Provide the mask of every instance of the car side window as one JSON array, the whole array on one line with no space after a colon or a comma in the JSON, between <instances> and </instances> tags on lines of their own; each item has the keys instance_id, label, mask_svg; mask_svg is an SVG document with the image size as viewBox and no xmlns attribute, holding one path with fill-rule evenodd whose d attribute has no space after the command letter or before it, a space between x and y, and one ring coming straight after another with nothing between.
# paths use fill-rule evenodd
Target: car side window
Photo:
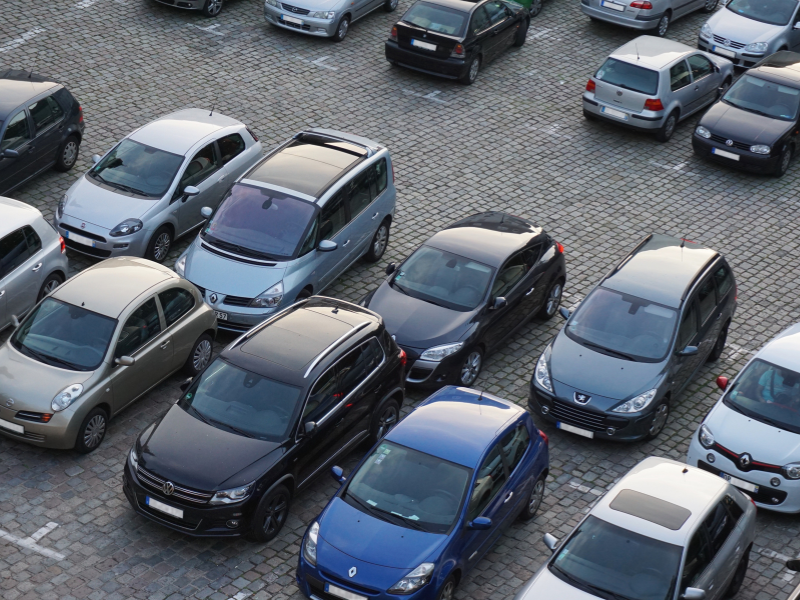
<instances>
[{"instance_id":1,"label":"car side window","mask_svg":"<svg viewBox=\"0 0 800 600\"><path fill-rule=\"evenodd\" d=\"M512 473L523 457L529 445L530 437L527 428L524 423L520 422L514 429L503 437L500 443L502 450L509 472Z\"/></svg>"},{"instance_id":2,"label":"car side window","mask_svg":"<svg viewBox=\"0 0 800 600\"><path fill-rule=\"evenodd\" d=\"M3 138L0 142L0 152L9 149L16 149L31 139L28 121L25 111L20 111L10 119Z\"/></svg>"},{"instance_id":3,"label":"car side window","mask_svg":"<svg viewBox=\"0 0 800 600\"><path fill-rule=\"evenodd\" d=\"M349 394L365 380L380 363L383 358L383 350L375 337L371 339L352 350L337 363L339 382L338 391L343 398Z\"/></svg>"},{"instance_id":4,"label":"car side window","mask_svg":"<svg viewBox=\"0 0 800 600\"><path fill-rule=\"evenodd\" d=\"M134 311L124 324L115 349L115 358L131 355L142 346L161 332L161 326L155 298L151 298Z\"/></svg>"},{"instance_id":5,"label":"car side window","mask_svg":"<svg viewBox=\"0 0 800 600\"><path fill-rule=\"evenodd\" d=\"M733 277L729 268L723 264L714 272L714 279L716 283L718 296L721 301L733 286Z\"/></svg>"},{"instance_id":6,"label":"car side window","mask_svg":"<svg viewBox=\"0 0 800 600\"><path fill-rule=\"evenodd\" d=\"M523 249L522 253L523 259L528 269L532 268L538 261L541 254L542 247L542 243L536 243Z\"/></svg>"},{"instance_id":7,"label":"car side window","mask_svg":"<svg viewBox=\"0 0 800 600\"><path fill-rule=\"evenodd\" d=\"M700 311L700 323L704 324L709 316L713 313L716 306L716 296L715 283L713 278L709 277L702 282L698 289L697 296L698 304Z\"/></svg>"},{"instance_id":8,"label":"car side window","mask_svg":"<svg viewBox=\"0 0 800 600\"><path fill-rule=\"evenodd\" d=\"M512 289L521 280L528 270L529 266L525 260L524 253L520 252L515 255L505 263L498 273L492 287L492 297L502 297Z\"/></svg>"},{"instance_id":9,"label":"car side window","mask_svg":"<svg viewBox=\"0 0 800 600\"><path fill-rule=\"evenodd\" d=\"M36 135L51 125L62 119L64 115L63 110L51 95L29 106L28 109L34 122Z\"/></svg>"},{"instance_id":10,"label":"car side window","mask_svg":"<svg viewBox=\"0 0 800 600\"><path fill-rule=\"evenodd\" d=\"M30 254L27 241L22 228L0 239L0 279L5 277L21 265L29 258Z\"/></svg>"},{"instance_id":11,"label":"car side window","mask_svg":"<svg viewBox=\"0 0 800 600\"><path fill-rule=\"evenodd\" d=\"M470 28L474 33L479 33L490 27L490 20L485 8L482 6L475 10L472 16Z\"/></svg>"},{"instance_id":12,"label":"car side window","mask_svg":"<svg viewBox=\"0 0 800 600\"><path fill-rule=\"evenodd\" d=\"M705 518L704 523L708 536L712 556L716 555L722 547L735 527L736 523L727 506L724 497L712 510L710 514ZM732 502L731 498L728 502Z\"/></svg>"},{"instance_id":13,"label":"car side window","mask_svg":"<svg viewBox=\"0 0 800 600\"><path fill-rule=\"evenodd\" d=\"M316 248L317 243L316 243L319 224L319 220L315 218L303 244L301 245L298 257L304 256Z\"/></svg>"},{"instance_id":14,"label":"car side window","mask_svg":"<svg viewBox=\"0 0 800 600\"><path fill-rule=\"evenodd\" d=\"M381 194L386 189L388 181L387 170L387 163L385 159L382 159L375 164L374 169L376 185L376 196Z\"/></svg>"},{"instance_id":15,"label":"car side window","mask_svg":"<svg viewBox=\"0 0 800 600\"><path fill-rule=\"evenodd\" d=\"M234 133L224 137L220 138L217 142L221 157L220 161L222 165L226 164L245 150L246 146L244 141L238 133Z\"/></svg>"},{"instance_id":16,"label":"car side window","mask_svg":"<svg viewBox=\"0 0 800 600\"><path fill-rule=\"evenodd\" d=\"M397 353L398 347L395 341L391 336L391 335L385 328L381 337L381 344L386 354L390 354Z\"/></svg>"},{"instance_id":17,"label":"car side window","mask_svg":"<svg viewBox=\"0 0 800 600\"><path fill-rule=\"evenodd\" d=\"M369 206L373 199L370 183L371 170L369 169L353 179L349 185L349 198L351 219L355 218Z\"/></svg>"},{"instance_id":18,"label":"car side window","mask_svg":"<svg viewBox=\"0 0 800 600\"><path fill-rule=\"evenodd\" d=\"M23 233L26 239L28 246L29 256L32 256L36 253L40 251L42 247L42 243L40 237L34 230L31 226L24 226L23 229Z\"/></svg>"},{"instance_id":19,"label":"car side window","mask_svg":"<svg viewBox=\"0 0 800 600\"><path fill-rule=\"evenodd\" d=\"M508 14L505 6L502 2L496 1L485 4L486 11L489 17L490 23L493 26L498 24L507 18Z\"/></svg>"},{"instance_id":20,"label":"car side window","mask_svg":"<svg viewBox=\"0 0 800 600\"><path fill-rule=\"evenodd\" d=\"M682 350L693 340L698 331L697 314L694 301L688 304L682 318L678 336L677 349Z\"/></svg>"},{"instance_id":21,"label":"car side window","mask_svg":"<svg viewBox=\"0 0 800 600\"><path fill-rule=\"evenodd\" d=\"M687 549L685 558L680 590L684 590L688 587L692 587L711 562L713 555L709 547L703 526L701 526L692 538Z\"/></svg>"},{"instance_id":22,"label":"car side window","mask_svg":"<svg viewBox=\"0 0 800 600\"><path fill-rule=\"evenodd\" d=\"M726 495L723 499L722 503L725 505L733 520L734 524L738 523L739 520L744 513L744 511L736 501L730 496Z\"/></svg>"},{"instance_id":23,"label":"car side window","mask_svg":"<svg viewBox=\"0 0 800 600\"><path fill-rule=\"evenodd\" d=\"M317 421L327 413L343 396L336 391L337 384L336 372L336 368L330 368L316 381L310 393L306 404L303 411L302 422Z\"/></svg>"},{"instance_id":24,"label":"car side window","mask_svg":"<svg viewBox=\"0 0 800 600\"><path fill-rule=\"evenodd\" d=\"M347 223L347 217L344 200L344 194L340 191L328 201L321 211L320 239L330 239L336 235Z\"/></svg>"},{"instance_id":25,"label":"car side window","mask_svg":"<svg viewBox=\"0 0 800 600\"><path fill-rule=\"evenodd\" d=\"M685 60L682 60L678 63L670 68L670 82L672 91L676 91L683 88L691 83L691 78L689 69Z\"/></svg>"},{"instance_id":26,"label":"car side window","mask_svg":"<svg viewBox=\"0 0 800 600\"><path fill-rule=\"evenodd\" d=\"M688 57L688 62L691 69L693 80L696 81L712 73L714 69L710 61L704 56L696 54Z\"/></svg>"},{"instance_id":27,"label":"car side window","mask_svg":"<svg viewBox=\"0 0 800 600\"><path fill-rule=\"evenodd\" d=\"M468 520L472 520L479 516L501 490L507 478L501 454L501 444L497 443L491 450L479 468L471 494L468 511Z\"/></svg>"},{"instance_id":28,"label":"car side window","mask_svg":"<svg viewBox=\"0 0 800 600\"><path fill-rule=\"evenodd\" d=\"M192 293L182 288L172 288L159 293L159 300L161 303L167 327L171 326L194 307L195 303L195 299Z\"/></svg>"},{"instance_id":29,"label":"car side window","mask_svg":"<svg viewBox=\"0 0 800 600\"><path fill-rule=\"evenodd\" d=\"M186 186L195 186L203 181L215 171L218 169L218 162L214 150L214 144L212 143L201 149L192 159L187 166L182 176L176 193L181 194Z\"/></svg>"}]
</instances>

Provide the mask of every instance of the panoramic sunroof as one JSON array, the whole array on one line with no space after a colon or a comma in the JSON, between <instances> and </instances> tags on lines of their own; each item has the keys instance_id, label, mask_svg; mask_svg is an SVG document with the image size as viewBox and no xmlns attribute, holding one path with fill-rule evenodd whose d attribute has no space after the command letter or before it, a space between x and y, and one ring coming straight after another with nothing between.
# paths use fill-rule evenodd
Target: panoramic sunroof
<instances>
[{"instance_id":1,"label":"panoramic sunroof","mask_svg":"<svg viewBox=\"0 0 800 600\"><path fill-rule=\"evenodd\" d=\"M627 489L618 493L616 497L610 504L610 508L651 522L675 531L679 530L691 515L691 511L687 509L669 502L633 490Z\"/></svg>"}]
</instances>

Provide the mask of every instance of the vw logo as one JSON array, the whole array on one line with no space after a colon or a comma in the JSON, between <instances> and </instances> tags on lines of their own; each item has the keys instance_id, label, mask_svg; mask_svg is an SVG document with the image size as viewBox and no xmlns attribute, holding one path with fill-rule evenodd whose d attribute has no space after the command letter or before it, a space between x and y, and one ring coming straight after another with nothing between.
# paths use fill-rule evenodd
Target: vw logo
<instances>
[{"instance_id":1,"label":"vw logo","mask_svg":"<svg viewBox=\"0 0 800 600\"><path fill-rule=\"evenodd\" d=\"M293 7L292 10L293 13L297 13L299 9L297 7Z\"/></svg>"},{"instance_id":2,"label":"vw logo","mask_svg":"<svg viewBox=\"0 0 800 600\"><path fill-rule=\"evenodd\" d=\"M722 45L729 46L731 42L730 41L729 39L723 39L721 43Z\"/></svg>"},{"instance_id":3,"label":"vw logo","mask_svg":"<svg viewBox=\"0 0 800 600\"><path fill-rule=\"evenodd\" d=\"M349 569L348 574L350 578L354 577L357 573L357 568L354 566Z\"/></svg>"},{"instance_id":4,"label":"vw logo","mask_svg":"<svg viewBox=\"0 0 800 600\"><path fill-rule=\"evenodd\" d=\"M165 495L169 496L173 494L175 489L173 483L169 481L166 481L163 485L163 491Z\"/></svg>"},{"instance_id":5,"label":"vw logo","mask_svg":"<svg viewBox=\"0 0 800 600\"><path fill-rule=\"evenodd\" d=\"M214 304L218 301L218 297L216 293L212 293L209 298L210 302L213 304Z\"/></svg>"},{"instance_id":6,"label":"vw logo","mask_svg":"<svg viewBox=\"0 0 800 600\"><path fill-rule=\"evenodd\" d=\"M10 408L11 407L13 406L15 402L14 399L10 398L8 398L6 402L6 406Z\"/></svg>"},{"instance_id":7,"label":"vw logo","mask_svg":"<svg viewBox=\"0 0 800 600\"><path fill-rule=\"evenodd\" d=\"M725 144L730 147L731 146L735 145L734 144L733 140L727 139L729 140L726 140Z\"/></svg>"},{"instance_id":8,"label":"vw logo","mask_svg":"<svg viewBox=\"0 0 800 600\"><path fill-rule=\"evenodd\" d=\"M81 229L85 229L86 225L85 222L83 223L81 223Z\"/></svg>"},{"instance_id":9,"label":"vw logo","mask_svg":"<svg viewBox=\"0 0 800 600\"><path fill-rule=\"evenodd\" d=\"M748 454L746 453L742 455L741 456L739 460L740 467L744 469L750 466L752 462L752 457Z\"/></svg>"},{"instance_id":10,"label":"vw logo","mask_svg":"<svg viewBox=\"0 0 800 600\"><path fill-rule=\"evenodd\" d=\"M581 405L586 405L590 401L591 397L589 395L577 392L574 392L574 401Z\"/></svg>"},{"instance_id":11,"label":"vw logo","mask_svg":"<svg viewBox=\"0 0 800 600\"><path fill-rule=\"evenodd\" d=\"M622 91L618 91L616 92L617 96L622 96L623 94L623 92Z\"/></svg>"}]
</instances>

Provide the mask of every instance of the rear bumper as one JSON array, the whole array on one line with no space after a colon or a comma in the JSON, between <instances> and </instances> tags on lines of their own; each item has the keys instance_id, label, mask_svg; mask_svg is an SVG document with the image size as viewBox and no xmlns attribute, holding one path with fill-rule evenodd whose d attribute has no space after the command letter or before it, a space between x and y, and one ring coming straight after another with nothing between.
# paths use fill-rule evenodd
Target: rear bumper
<instances>
[{"instance_id":1,"label":"rear bumper","mask_svg":"<svg viewBox=\"0 0 800 600\"><path fill-rule=\"evenodd\" d=\"M713 41L698 38L697 45L699 49L725 58L731 61L735 66L745 68L752 68L761 60L772 52L762 54L753 54L745 53L740 50L736 50L732 48L723 47L721 52L716 50L717 46Z\"/></svg>"},{"instance_id":2,"label":"rear bumper","mask_svg":"<svg viewBox=\"0 0 800 600\"><path fill-rule=\"evenodd\" d=\"M732 167L742 169L751 172L768 174L775 171L779 156L764 156L758 155L742 150L735 148L729 147L724 144L702 138L695 133L693 133L692 143L695 154L704 158L710 159L718 163ZM729 158L716 154L711 150L718 149L739 156L739 160Z\"/></svg>"},{"instance_id":3,"label":"rear bumper","mask_svg":"<svg viewBox=\"0 0 800 600\"><path fill-rule=\"evenodd\" d=\"M466 72L468 68L467 60L454 58L440 59L426 56L400 47L397 42L386 40L385 45L385 55L388 61L395 63L401 66L430 74L452 79L461 78Z\"/></svg>"},{"instance_id":4,"label":"rear bumper","mask_svg":"<svg viewBox=\"0 0 800 600\"><path fill-rule=\"evenodd\" d=\"M622 110L616 107L609 106L600 101L595 99L594 94L589 92L585 92L583 98L583 105L584 111L603 121L619 126L643 130L653 131L661 128L663 121L665 115L647 111L640 114L621 111L629 115L627 120L614 117L604 113L602 109L606 106L615 110Z\"/></svg>"},{"instance_id":5,"label":"rear bumper","mask_svg":"<svg viewBox=\"0 0 800 600\"><path fill-rule=\"evenodd\" d=\"M581 11L588 16L602 21L634 29L639 30L648 30L656 28L663 13L648 15L629 16L624 12L618 12L606 9L592 7L584 3L588 0L583 0L581 4Z\"/></svg>"}]
</instances>

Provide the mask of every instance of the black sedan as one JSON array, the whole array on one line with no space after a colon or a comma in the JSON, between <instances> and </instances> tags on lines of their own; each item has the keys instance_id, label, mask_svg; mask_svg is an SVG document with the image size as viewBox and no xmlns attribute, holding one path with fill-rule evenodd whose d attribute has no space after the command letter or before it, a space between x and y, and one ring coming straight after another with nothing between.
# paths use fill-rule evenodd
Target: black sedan
<instances>
[{"instance_id":1,"label":"black sedan","mask_svg":"<svg viewBox=\"0 0 800 600\"><path fill-rule=\"evenodd\" d=\"M740 78L705 114L696 128L692 140L695 153L734 167L756 172L770 173L780 177L786 172L794 155L798 149L798 135L800 128L800 53L781 51L767 58Z\"/></svg>"},{"instance_id":2,"label":"black sedan","mask_svg":"<svg viewBox=\"0 0 800 600\"><path fill-rule=\"evenodd\" d=\"M566 276L563 246L527 220L500 212L489 212L474 215L457 222L430 238L399 266L390 264L386 272L391 275L384 283L362 300L362 304L383 317L387 329L407 355L410 367L406 381L410 384L434 387L451 383L468 386L474 383L481 369L485 357L535 315L544 320L551 318L559 307Z\"/></svg>"},{"instance_id":3,"label":"black sedan","mask_svg":"<svg viewBox=\"0 0 800 600\"><path fill-rule=\"evenodd\" d=\"M531 16L526 8L510 0L479 0L475 2L456 0L425 0L414 3L393 28L385 46L386 59L392 64L460 81L468 85L475 81L482 66L490 62L510 46L520 46L524 44Z\"/></svg>"}]
</instances>

